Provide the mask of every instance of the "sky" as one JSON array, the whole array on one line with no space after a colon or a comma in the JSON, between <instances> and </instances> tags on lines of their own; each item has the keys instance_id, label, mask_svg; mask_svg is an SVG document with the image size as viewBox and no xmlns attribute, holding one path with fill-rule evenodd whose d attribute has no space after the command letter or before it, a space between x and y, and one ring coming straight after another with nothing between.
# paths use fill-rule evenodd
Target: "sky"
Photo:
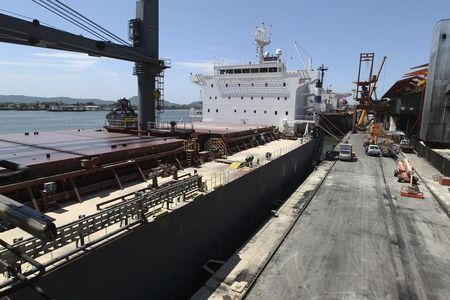
<instances>
[{"instance_id":1,"label":"sky","mask_svg":"<svg viewBox=\"0 0 450 300\"><path fill-rule=\"evenodd\" d=\"M359 52L375 52L375 69L379 66L383 56L388 56L378 84L379 96L412 67L428 62L430 53L432 30L439 19L450 18L450 0L379 0L375 1L347 0L220 0L160 0L160 57L172 59L172 68L165 71L165 100L178 103L188 103L199 100L200 88L189 81L189 73L211 74L214 63L246 63L257 60L253 39L254 29L263 22L271 25L271 42L266 51L273 52L279 48L283 50L284 60L290 70L303 68L292 42L294 40L312 56L314 67L323 64L329 68L325 76L325 84L340 92L352 92L357 75ZM137 79L132 74L133 63L105 58L94 58L83 54L0 43L0 95L20 95L50 97L60 96L114 100L124 97L131 97L137 94ZM122 38L128 39L127 27L128 20L135 17L135 0L60 0ZM0 13L9 14L14 13L43 22L57 28L90 37L88 33L39 6L31 0L0 0Z\"/></svg>"}]
</instances>

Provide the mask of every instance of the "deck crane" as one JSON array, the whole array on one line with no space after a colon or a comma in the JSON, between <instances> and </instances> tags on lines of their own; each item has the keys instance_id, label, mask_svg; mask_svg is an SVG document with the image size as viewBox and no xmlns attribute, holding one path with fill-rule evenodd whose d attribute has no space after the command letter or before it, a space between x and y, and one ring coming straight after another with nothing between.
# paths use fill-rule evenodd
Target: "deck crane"
<instances>
[{"instance_id":1,"label":"deck crane","mask_svg":"<svg viewBox=\"0 0 450 300\"><path fill-rule=\"evenodd\" d=\"M354 107L353 124L353 132L356 132L357 129L362 130L366 128L364 122L369 112L379 113L377 112L385 112L389 110L389 106L386 100L375 100L371 97L376 93L376 86L387 57L383 57L377 74L373 75L373 69L375 54L373 53L361 53L360 56L358 74L358 78L356 82L354 82L357 86L355 98L357 103ZM368 76L368 80L362 80L362 63L367 62L370 67ZM356 120L357 110L361 111L358 121ZM379 129L373 131L379 133Z\"/></svg>"},{"instance_id":2,"label":"deck crane","mask_svg":"<svg viewBox=\"0 0 450 300\"><path fill-rule=\"evenodd\" d=\"M306 50L301 47L294 39L293 41L293 45L299 57L299 58L303 65L307 70L311 70L312 68L312 59L311 55L308 54ZM305 54L309 57L308 62L309 63L306 63L302 54L299 48L301 48Z\"/></svg>"},{"instance_id":3,"label":"deck crane","mask_svg":"<svg viewBox=\"0 0 450 300\"><path fill-rule=\"evenodd\" d=\"M132 45L115 43L111 42L111 33L58 0L50 1L34 0L34 2L81 28L98 37L105 37L97 40L42 25L40 21L35 19L31 22L0 13L0 42L47 48L82 53L98 57L102 56L122 60L134 62L133 74L138 76L138 101L139 111L138 116L139 130L146 131L148 122L155 122L155 116L156 108L160 106L158 99L160 94L157 80L169 65L159 58L159 40L158 36L159 28L158 21L159 0L136 0L136 18L129 21L129 32Z\"/></svg>"}]
</instances>

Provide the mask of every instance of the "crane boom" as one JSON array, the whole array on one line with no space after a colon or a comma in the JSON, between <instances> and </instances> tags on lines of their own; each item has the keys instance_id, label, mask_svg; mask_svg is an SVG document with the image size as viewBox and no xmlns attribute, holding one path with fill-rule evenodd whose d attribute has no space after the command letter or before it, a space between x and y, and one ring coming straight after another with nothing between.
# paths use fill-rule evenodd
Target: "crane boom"
<instances>
[{"instance_id":1,"label":"crane boom","mask_svg":"<svg viewBox=\"0 0 450 300\"><path fill-rule=\"evenodd\" d=\"M47 48L61 50L83 53L93 56L100 56L136 62L137 61L151 63L156 63L158 59L145 54L137 48L92 39L42 25L38 20L28 21L17 18L4 14L0 14L0 42Z\"/></svg>"}]
</instances>

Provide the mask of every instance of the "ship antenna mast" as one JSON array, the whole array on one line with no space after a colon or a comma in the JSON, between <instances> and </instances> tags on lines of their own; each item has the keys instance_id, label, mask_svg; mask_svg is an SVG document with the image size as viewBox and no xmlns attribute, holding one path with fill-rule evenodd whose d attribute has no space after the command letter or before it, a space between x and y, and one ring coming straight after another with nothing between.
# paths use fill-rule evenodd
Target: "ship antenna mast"
<instances>
[{"instance_id":1,"label":"ship antenna mast","mask_svg":"<svg viewBox=\"0 0 450 300\"><path fill-rule=\"evenodd\" d=\"M259 63L262 63L264 60L264 47L270 44L271 42L270 37L269 26L268 26L264 23L261 24L263 25L256 27L255 35L255 39L256 51L259 59Z\"/></svg>"}]
</instances>

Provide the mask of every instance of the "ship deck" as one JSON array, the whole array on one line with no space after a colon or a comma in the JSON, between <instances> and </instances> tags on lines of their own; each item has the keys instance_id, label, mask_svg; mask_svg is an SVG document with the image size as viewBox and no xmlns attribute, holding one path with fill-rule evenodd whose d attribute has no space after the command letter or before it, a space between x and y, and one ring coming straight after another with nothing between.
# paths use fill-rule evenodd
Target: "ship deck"
<instances>
[{"instance_id":1,"label":"ship deck","mask_svg":"<svg viewBox=\"0 0 450 300\"><path fill-rule=\"evenodd\" d=\"M180 143L180 141L175 139L140 136L129 134L108 132L104 130L78 130L74 129L49 132L39 132L39 134L35 134L31 131L28 135L22 134L4 134L0 136L0 160L7 160L22 165L30 166L54 162L59 162L86 157L99 156L106 154L114 155L145 148L157 147L175 143Z\"/></svg>"},{"instance_id":2,"label":"ship deck","mask_svg":"<svg viewBox=\"0 0 450 300\"><path fill-rule=\"evenodd\" d=\"M253 299L450 299L450 221L449 217L450 199L447 188L433 181L433 174L440 173L424 160L412 154L404 155L415 163L417 174L421 177L420 188L425 193L425 200L400 196L400 188L405 183L398 183L393 173L397 163L391 158L366 156L362 146L363 134L350 135L350 140L358 157L358 162L324 162L288 200L271 220L246 244L230 258L195 295L194 299L244 298Z\"/></svg>"},{"instance_id":3,"label":"ship deck","mask_svg":"<svg viewBox=\"0 0 450 300\"><path fill-rule=\"evenodd\" d=\"M205 134L206 133L212 133L226 135L231 135L246 131L271 127L266 125L250 124L235 124L229 123L207 122L194 122L193 124L196 132Z\"/></svg>"},{"instance_id":4,"label":"ship deck","mask_svg":"<svg viewBox=\"0 0 450 300\"><path fill-rule=\"evenodd\" d=\"M245 163L246 157L253 156L255 162L258 158L261 164L264 163L266 153L271 152L274 158L285 153L302 144L302 140L277 140L252 148L243 151L227 157L223 162L211 161L205 163L197 167L188 167L178 172L178 176L181 177L196 173L202 176L203 180L206 184L206 192L214 190L215 186L220 186L239 177L244 175L252 170L252 168L244 167L235 169L230 167L230 162L236 162ZM60 203L58 208L45 214L55 219L54 224L59 227L79 219L80 214L87 216L99 212L97 205L134 193L149 186L151 182L143 182L135 181L124 184L123 189L105 189L100 192L83 195L83 201L80 203L74 199L64 203ZM31 236L19 228L15 228L10 230L0 233L0 238L9 243L13 242L14 238L27 238ZM173 181L172 176L168 177L158 177L158 185L162 185L169 182ZM102 209L107 209L108 205L102 207ZM118 134L112 134L113 137Z\"/></svg>"}]
</instances>

